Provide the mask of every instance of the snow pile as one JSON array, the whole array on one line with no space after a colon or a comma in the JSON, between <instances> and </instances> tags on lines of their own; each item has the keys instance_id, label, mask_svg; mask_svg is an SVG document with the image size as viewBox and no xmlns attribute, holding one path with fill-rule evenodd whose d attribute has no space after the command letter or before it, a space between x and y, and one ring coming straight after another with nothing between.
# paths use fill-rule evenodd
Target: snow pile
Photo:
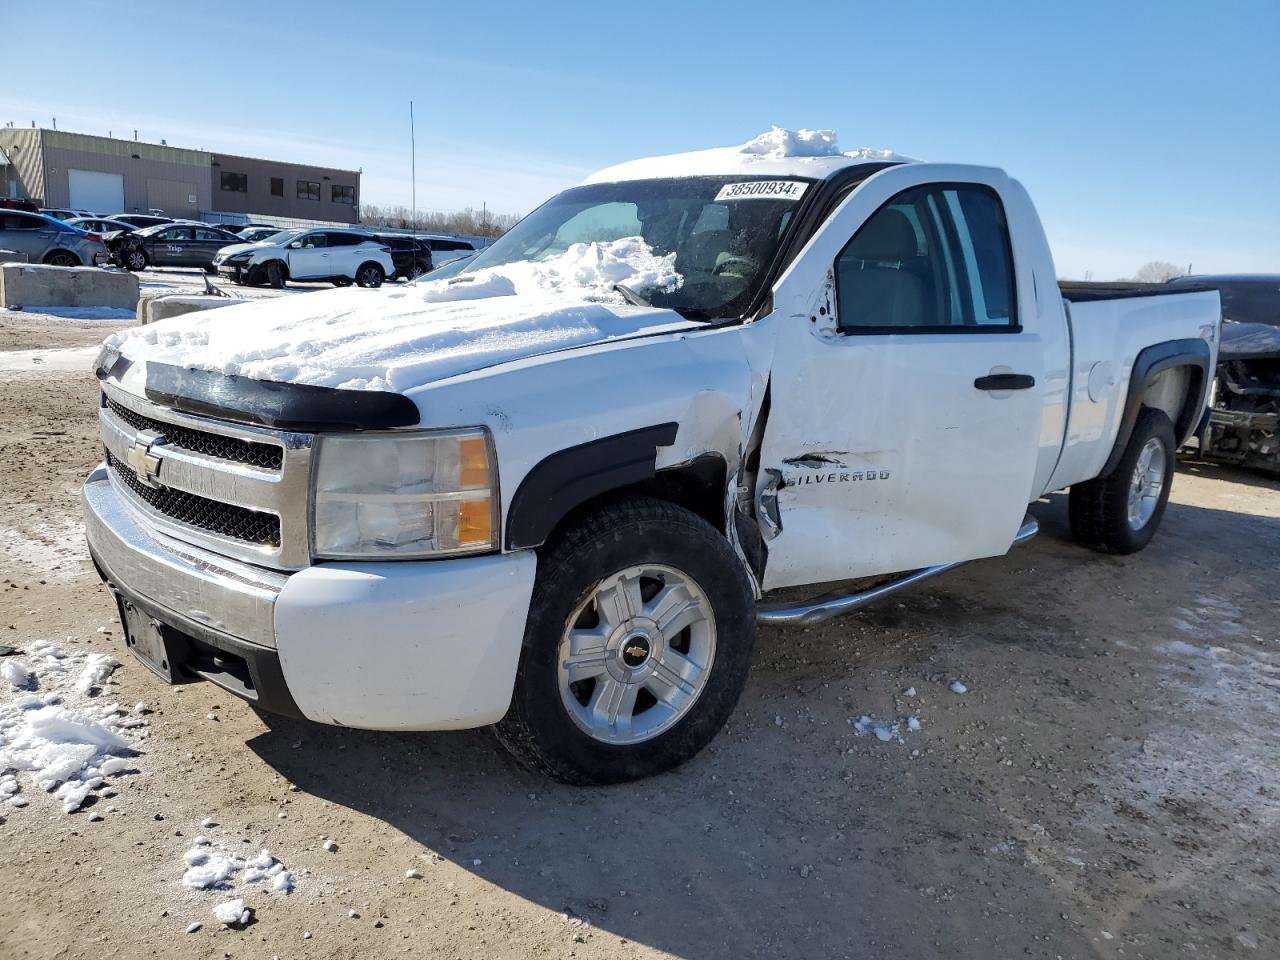
<instances>
[{"instance_id":1,"label":"snow pile","mask_svg":"<svg viewBox=\"0 0 1280 960\"><path fill-rule=\"evenodd\" d=\"M193 842L193 846L182 855L186 866L181 881L184 886L194 890L229 889L238 875L242 894L249 885L261 884L273 891L285 894L291 893L295 884L293 874L265 848L257 856L247 861L231 853L214 847L207 838L198 835Z\"/></svg>"},{"instance_id":2,"label":"snow pile","mask_svg":"<svg viewBox=\"0 0 1280 960\"><path fill-rule=\"evenodd\" d=\"M794 131L775 126L770 130L744 143L739 149L740 153L764 156L774 159L786 157L823 157L840 155L836 132L829 129L809 130L804 128Z\"/></svg>"},{"instance_id":3,"label":"snow pile","mask_svg":"<svg viewBox=\"0 0 1280 960\"><path fill-rule=\"evenodd\" d=\"M890 150L870 148L841 152L836 131L828 129L805 129L791 130L775 126L769 130L739 145L633 160L610 167L592 174L584 182L595 183L654 178L711 175L798 175L822 178L837 170L857 162L888 161L912 162L914 158Z\"/></svg>"},{"instance_id":4,"label":"snow pile","mask_svg":"<svg viewBox=\"0 0 1280 960\"><path fill-rule=\"evenodd\" d=\"M856 718L849 718L848 722L857 736L873 735L882 742L896 741L900 743L906 742L899 731L904 725L908 731L917 732L921 729L921 722L918 717L914 715L890 721L876 718L870 715L862 715Z\"/></svg>"},{"instance_id":5,"label":"snow pile","mask_svg":"<svg viewBox=\"0 0 1280 960\"><path fill-rule=\"evenodd\" d=\"M23 775L35 786L58 797L65 813L77 812L93 792L105 784L105 777L122 775L133 769L132 761L118 754L132 754L148 722L132 716L117 704L100 702L88 697L91 690L106 686L118 662L106 654L68 654L49 641L36 641L27 649L25 663L7 659L3 670L14 695L0 700L0 801L13 806L26 806L18 775ZM16 684L20 671L26 675L26 684Z\"/></svg>"},{"instance_id":6,"label":"snow pile","mask_svg":"<svg viewBox=\"0 0 1280 960\"><path fill-rule=\"evenodd\" d=\"M246 925L251 918L253 912L245 908L243 899L236 898L216 906L213 911L216 918L226 926Z\"/></svg>"},{"instance_id":7,"label":"snow pile","mask_svg":"<svg viewBox=\"0 0 1280 960\"><path fill-rule=\"evenodd\" d=\"M558 256L539 262L502 265L456 278L374 291L352 288L187 315L118 332L105 342L133 361L146 360L258 379L356 389L398 391L501 363L572 347L692 326L672 311L631 307L612 287L618 282L638 291L672 288L681 282L672 257L658 257L641 239L632 237L604 243L575 244Z\"/></svg>"}]
</instances>

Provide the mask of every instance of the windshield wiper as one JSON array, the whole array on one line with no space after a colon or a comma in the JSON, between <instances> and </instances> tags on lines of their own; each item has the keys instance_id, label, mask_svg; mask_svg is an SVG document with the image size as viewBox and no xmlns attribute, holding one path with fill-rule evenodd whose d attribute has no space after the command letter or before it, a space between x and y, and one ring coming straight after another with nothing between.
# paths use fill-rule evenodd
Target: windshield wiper
<instances>
[{"instance_id":1,"label":"windshield wiper","mask_svg":"<svg viewBox=\"0 0 1280 960\"><path fill-rule=\"evenodd\" d=\"M630 288L621 283L614 283L613 290L619 293L629 304L637 306L650 307L654 306L651 302Z\"/></svg>"}]
</instances>

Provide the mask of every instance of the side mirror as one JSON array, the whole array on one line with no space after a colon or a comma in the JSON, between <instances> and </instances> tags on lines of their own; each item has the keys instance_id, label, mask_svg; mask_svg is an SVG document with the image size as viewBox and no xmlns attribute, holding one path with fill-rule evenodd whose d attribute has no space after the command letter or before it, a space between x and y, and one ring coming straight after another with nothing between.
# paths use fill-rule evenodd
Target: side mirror
<instances>
[{"instance_id":1,"label":"side mirror","mask_svg":"<svg viewBox=\"0 0 1280 960\"><path fill-rule=\"evenodd\" d=\"M300 249L302 245L300 241L294 241L289 244L289 249Z\"/></svg>"}]
</instances>

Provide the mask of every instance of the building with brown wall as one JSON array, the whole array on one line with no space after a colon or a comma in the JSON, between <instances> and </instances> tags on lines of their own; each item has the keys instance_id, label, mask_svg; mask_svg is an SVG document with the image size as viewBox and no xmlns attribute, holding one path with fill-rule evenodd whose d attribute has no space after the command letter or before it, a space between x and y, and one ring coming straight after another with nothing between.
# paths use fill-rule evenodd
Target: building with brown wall
<instances>
[{"instance_id":1,"label":"building with brown wall","mask_svg":"<svg viewBox=\"0 0 1280 960\"><path fill-rule=\"evenodd\" d=\"M102 215L160 210L169 217L241 222L253 219L358 223L360 172L220 154L128 140L37 128L1 127L0 132L0 195L34 200L46 207L83 208Z\"/></svg>"}]
</instances>

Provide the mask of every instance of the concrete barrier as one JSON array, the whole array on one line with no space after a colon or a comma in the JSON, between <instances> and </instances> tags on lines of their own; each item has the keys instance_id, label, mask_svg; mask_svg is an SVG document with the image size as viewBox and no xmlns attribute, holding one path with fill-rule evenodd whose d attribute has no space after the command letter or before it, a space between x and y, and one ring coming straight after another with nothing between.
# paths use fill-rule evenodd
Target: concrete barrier
<instances>
[{"instance_id":1,"label":"concrete barrier","mask_svg":"<svg viewBox=\"0 0 1280 960\"><path fill-rule=\"evenodd\" d=\"M137 306L139 294L138 278L130 273L93 267L60 267L43 265L10 263L0 265L0 307L15 308L50 306L59 307L97 307L134 310Z\"/></svg>"},{"instance_id":2,"label":"concrete barrier","mask_svg":"<svg viewBox=\"0 0 1280 960\"><path fill-rule=\"evenodd\" d=\"M207 295L171 295L165 296L144 298L137 303L137 321L142 324L151 323L192 312L218 308L248 302L242 299Z\"/></svg>"}]
</instances>

